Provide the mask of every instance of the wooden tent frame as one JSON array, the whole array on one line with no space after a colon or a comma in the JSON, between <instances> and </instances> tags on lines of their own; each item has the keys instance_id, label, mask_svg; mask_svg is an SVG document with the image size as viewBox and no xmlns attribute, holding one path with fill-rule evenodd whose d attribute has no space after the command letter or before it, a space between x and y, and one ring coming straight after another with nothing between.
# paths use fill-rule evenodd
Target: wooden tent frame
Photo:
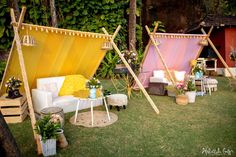
<instances>
[{"instance_id":1,"label":"wooden tent frame","mask_svg":"<svg viewBox=\"0 0 236 157\"><path fill-rule=\"evenodd\" d=\"M25 25L29 25L30 27L30 24L23 24L24 16L26 11L26 7L24 6L23 5L21 12L19 20L17 22L15 16L14 11L11 7L10 11L11 17L14 33L14 37L12 45L7 62L4 74L3 75L3 80L5 79L6 75L6 71L9 67L10 59L12 55L15 44L17 49L18 58L20 66L21 73L24 84L24 88L29 109L29 113L31 121L31 125L33 129L34 138L36 142L37 146L37 151L38 155L42 154L42 150L39 138L39 135L35 133L34 126L35 128L36 119L33 107L32 99L29 86L24 59L23 55L21 42L19 32L20 28L24 26ZM105 35L98 36L100 39L102 36L106 36L106 39L110 41L110 42L129 71L134 78L139 87L140 88L147 99L156 113L159 114L159 111L155 104L135 74L131 68L128 63L122 55L116 44L114 43L114 39L118 33L121 27L119 25L113 35L109 35L107 31L103 27L102 30L104 31ZM60 29L61 33L68 33L73 35L78 33L78 32L70 30L62 29ZM98 34L88 33L84 33L82 31L80 35L89 36L93 36ZM39 29L46 29L46 32L48 27L43 26L39 26ZM57 32L59 30L56 28L54 28L50 31L54 32L53 31ZM3 85L3 81L2 80L0 87L1 89Z\"/></svg>"},{"instance_id":2,"label":"wooden tent frame","mask_svg":"<svg viewBox=\"0 0 236 157\"><path fill-rule=\"evenodd\" d=\"M112 39L111 37L110 41L113 47L126 67L136 82L139 87L154 110L158 115L159 113L159 111L155 104L143 86L142 83L141 83L136 75L126 60L117 46L114 41L115 38L119 31L121 27L120 25L119 25L112 36ZM103 32L107 35L109 35L109 34L104 27L103 29L102 27Z\"/></svg>"},{"instance_id":3,"label":"wooden tent frame","mask_svg":"<svg viewBox=\"0 0 236 157\"><path fill-rule=\"evenodd\" d=\"M170 78L173 85L176 85L176 83L171 74L166 64L164 59L163 58L155 40L154 39L153 34L154 36L156 32L158 27L158 23L156 23L155 27L153 32L151 33L148 27L149 26L145 26L147 32L150 38L146 47L145 46L144 56L143 60L142 60L140 68L142 68L143 63L146 58L148 51L151 45L151 42L154 45L156 52L160 58L162 63L162 64L167 72L167 73ZM222 57L219 52L214 45L210 39L210 35L213 29L213 26L212 26L208 33L209 34L206 34L206 33L203 28L201 30L204 35L207 35L206 37L207 40L210 45L221 61L230 74L233 79L235 79L234 75L232 73L229 68L227 64ZM197 53L197 58L199 57L204 47L203 44Z\"/></svg>"}]
</instances>

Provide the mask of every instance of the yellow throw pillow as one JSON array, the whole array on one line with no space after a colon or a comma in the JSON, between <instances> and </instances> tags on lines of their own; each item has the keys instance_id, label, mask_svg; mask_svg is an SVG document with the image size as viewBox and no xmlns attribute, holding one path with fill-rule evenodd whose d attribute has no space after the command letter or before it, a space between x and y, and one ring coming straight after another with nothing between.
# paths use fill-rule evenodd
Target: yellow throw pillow
<instances>
[{"instance_id":1,"label":"yellow throw pillow","mask_svg":"<svg viewBox=\"0 0 236 157\"><path fill-rule=\"evenodd\" d=\"M87 80L84 76L80 75L67 75L69 76L65 76L65 79L59 93L59 96L69 95L73 95L75 91L84 90L86 90L86 84Z\"/></svg>"}]
</instances>

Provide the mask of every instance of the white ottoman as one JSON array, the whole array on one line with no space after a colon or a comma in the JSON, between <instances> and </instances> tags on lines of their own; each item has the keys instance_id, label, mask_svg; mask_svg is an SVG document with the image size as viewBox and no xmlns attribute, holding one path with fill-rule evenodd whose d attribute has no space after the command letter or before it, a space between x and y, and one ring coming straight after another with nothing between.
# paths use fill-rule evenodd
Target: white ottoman
<instances>
[{"instance_id":1,"label":"white ottoman","mask_svg":"<svg viewBox=\"0 0 236 157\"><path fill-rule=\"evenodd\" d=\"M204 82L204 85L209 87L212 91L217 91L217 87L218 81L216 79L210 78L206 78Z\"/></svg>"},{"instance_id":2,"label":"white ottoman","mask_svg":"<svg viewBox=\"0 0 236 157\"><path fill-rule=\"evenodd\" d=\"M112 106L116 106L118 111L120 110L120 105L122 108L122 105L125 110L127 103L128 105L128 100L127 95L123 94L113 94L108 96L107 97L107 102L110 106L110 109L112 109Z\"/></svg>"}]
</instances>

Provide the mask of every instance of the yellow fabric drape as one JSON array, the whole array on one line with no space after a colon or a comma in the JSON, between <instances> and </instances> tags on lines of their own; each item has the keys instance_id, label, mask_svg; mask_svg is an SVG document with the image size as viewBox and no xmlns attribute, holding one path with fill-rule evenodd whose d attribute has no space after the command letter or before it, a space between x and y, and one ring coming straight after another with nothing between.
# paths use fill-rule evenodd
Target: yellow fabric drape
<instances>
[{"instance_id":1,"label":"yellow fabric drape","mask_svg":"<svg viewBox=\"0 0 236 157\"><path fill-rule=\"evenodd\" d=\"M101 36L105 34L94 34L86 36L73 33L60 33L60 31L50 31L50 27L47 31L41 31L41 29L34 29L35 25L32 25L33 29L28 25L24 25L24 29L20 29L20 38L27 34L32 36L35 40L36 44L32 47L22 46L22 48L28 81L30 88L31 89L36 87L36 79L39 78L57 76L62 76L74 74L81 74L87 78L91 78L93 76L104 57L107 51L101 49L103 44L107 39ZM8 69L6 69L6 76L3 81L3 85L1 91L1 96L5 91L5 87L4 85L7 79L13 76L19 77L22 80L17 51L15 45L13 49L11 59L10 57Z\"/></svg>"}]
</instances>

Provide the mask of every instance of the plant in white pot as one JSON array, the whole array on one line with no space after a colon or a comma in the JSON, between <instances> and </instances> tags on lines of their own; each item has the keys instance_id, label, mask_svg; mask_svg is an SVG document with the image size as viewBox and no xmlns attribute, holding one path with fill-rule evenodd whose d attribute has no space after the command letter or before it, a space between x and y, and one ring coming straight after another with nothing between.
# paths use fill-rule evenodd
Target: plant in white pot
<instances>
[{"instance_id":1,"label":"plant in white pot","mask_svg":"<svg viewBox=\"0 0 236 157\"><path fill-rule=\"evenodd\" d=\"M185 94L186 95L187 95L189 103L194 103L195 102L196 94L196 86L193 79L190 79L187 84L187 90Z\"/></svg>"},{"instance_id":2,"label":"plant in white pot","mask_svg":"<svg viewBox=\"0 0 236 157\"><path fill-rule=\"evenodd\" d=\"M56 153L56 139L58 135L58 130L62 129L61 128L60 122L55 120L51 118L51 115L45 115L45 116L37 121L35 125L35 129L36 133L40 135L40 140L42 147L42 151L44 156L48 156L55 155Z\"/></svg>"}]
</instances>

